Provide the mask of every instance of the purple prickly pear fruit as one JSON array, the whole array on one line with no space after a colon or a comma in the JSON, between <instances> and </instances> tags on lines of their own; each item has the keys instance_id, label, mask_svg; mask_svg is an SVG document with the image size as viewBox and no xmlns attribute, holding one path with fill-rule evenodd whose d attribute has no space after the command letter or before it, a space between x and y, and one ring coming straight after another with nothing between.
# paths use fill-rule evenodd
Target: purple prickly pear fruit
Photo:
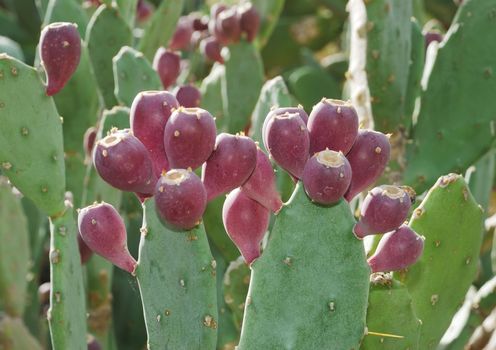
<instances>
[{"instance_id":1,"label":"purple prickly pear fruit","mask_svg":"<svg viewBox=\"0 0 496 350\"><path fill-rule=\"evenodd\" d=\"M199 89L193 85L188 84L175 88L174 94L176 98L180 105L184 107L191 108L199 107L201 102L201 93Z\"/></svg>"},{"instance_id":2,"label":"purple prickly pear fruit","mask_svg":"<svg viewBox=\"0 0 496 350\"><path fill-rule=\"evenodd\" d=\"M188 230L199 224L205 210L207 201L207 197L205 189L199 177L193 172L189 170L179 169L173 169L162 175L156 185L154 198L156 205L156 210L158 215L164 223L177 229Z\"/></svg>"},{"instance_id":3,"label":"purple prickly pear fruit","mask_svg":"<svg viewBox=\"0 0 496 350\"><path fill-rule=\"evenodd\" d=\"M102 350L102 348L100 344L95 338L91 336L87 341L87 350Z\"/></svg>"},{"instance_id":4,"label":"purple prickly pear fruit","mask_svg":"<svg viewBox=\"0 0 496 350\"><path fill-rule=\"evenodd\" d=\"M234 190L227 196L223 206L222 216L225 229L231 239L235 244L243 256L247 264L251 264L254 260L260 256L260 244L268 228L270 217L270 211L259 203L249 197L238 188Z\"/></svg>"},{"instance_id":5,"label":"purple prickly pear fruit","mask_svg":"<svg viewBox=\"0 0 496 350\"><path fill-rule=\"evenodd\" d=\"M420 236L409 227L405 225L403 225L394 231L387 233L382 237L374 254L367 260L372 272L382 272L397 271L405 268L415 263L422 254L424 246L424 238Z\"/></svg>"},{"instance_id":6,"label":"purple prickly pear fruit","mask_svg":"<svg viewBox=\"0 0 496 350\"><path fill-rule=\"evenodd\" d=\"M192 13L189 15L192 25L194 31L204 31L208 30L208 24L209 20L208 16L202 15L198 13Z\"/></svg>"},{"instance_id":7,"label":"purple prickly pear fruit","mask_svg":"<svg viewBox=\"0 0 496 350\"><path fill-rule=\"evenodd\" d=\"M180 55L177 53L167 49L160 47L157 51L154 57L153 62L153 68L158 74L161 80L163 87L166 89L175 83L180 73Z\"/></svg>"},{"instance_id":8,"label":"purple prickly pear fruit","mask_svg":"<svg viewBox=\"0 0 496 350\"><path fill-rule=\"evenodd\" d=\"M77 239L79 252L80 254L81 264L86 264L87 262L91 257L93 253L93 252L86 244L83 240L79 234L77 237Z\"/></svg>"},{"instance_id":9,"label":"purple prickly pear fruit","mask_svg":"<svg viewBox=\"0 0 496 350\"><path fill-rule=\"evenodd\" d=\"M215 146L216 136L216 128L215 121L211 114L207 111L199 108L186 108L181 107L173 112L165 127L164 134L163 143L165 147L168 160L171 168L195 169L202 165L211 155Z\"/></svg>"},{"instance_id":10,"label":"purple prickly pear fruit","mask_svg":"<svg viewBox=\"0 0 496 350\"><path fill-rule=\"evenodd\" d=\"M285 170L297 179L301 179L305 165L309 155L309 147L310 145L309 134L305 124L298 113L285 113L272 116L267 123L265 131L264 144L272 158Z\"/></svg>"},{"instance_id":11,"label":"purple prickly pear fruit","mask_svg":"<svg viewBox=\"0 0 496 350\"><path fill-rule=\"evenodd\" d=\"M235 7L233 7L228 9L221 11L219 15L216 17L215 22L214 34L221 44L226 45L240 41L241 34L240 19Z\"/></svg>"},{"instance_id":12,"label":"purple prickly pear fruit","mask_svg":"<svg viewBox=\"0 0 496 350\"><path fill-rule=\"evenodd\" d=\"M192 20L186 16L184 16L179 18L178 23L177 21L176 29L171 39L170 39L168 47L172 50L183 50L188 48L191 40L191 36L193 32Z\"/></svg>"},{"instance_id":13,"label":"purple prickly pear fruit","mask_svg":"<svg viewBox=\"0 0 496 350\"><path fill-rule=\"evenodd\" d=\"M202 180L206 188L208 201L224 193L226 193L244 184L253 172L257 162L257 147L254 141L250 138L243 135L234 135L222 133L217 136L213 153L207 161L203 164L202 173Z\"/></svg>"},{"instance_id":14,"label":"purple prickly pear fruit","mask_svg":"<svg viewBox=\"0 0 496 350\"><path fill-rule=\"evenodd\" d=\"M425 33L424 32L425 46L426 51L430 43L435 42L442 42L443 38L444 38L443 34L437 31L429 31Z\"/></svg>"},{"instance_id":15,"label":"purple prickly pear fruit","mask_svg":"<svg viewBox=\"0 0 496 350\"><path fill-rule=\"evenodd\" d=\"M345 195L345 200L350 201L359 193L375 182L380 176L384 170L389 160L390 154L390 148L389 137L382 133L370 130L360 130L354 144L347 157L352 169L352 178L350 187Z\"/></svg>"},{"instance_id":16,"label":"purple prickly pear fruit","mask_svg":"<svg viewBox=\"0 0 496 350\"><path fill-rule=\"evenodd\" d=\"M409 193L399 186L384 185L372 189L366 196L361 208L361 216L354 228L354 232L357 237L362 238L368 235L389 232L399 227L406 219L412 203Z\"/></svg>"},{"instance_id":17,"label":"purple prickly pear fruit","mask_svg":"<svg viewBox=\"0 0 496 350\"><path fill-rule=\"evenodd\" d=\"M358 116L354 108L351 103L338 100L328 99L323 99L314 106L310 114L307 126L310 136L310 154L312 155L317 152L327 149L335 151L340 151L347 154L352 147L358 134Z\"/></svg>"},{"instance_id":18,"label":"purple prickly pear fruit","mask_svg":"<svg viewBox=\"0 0 496 350\"><path fill-rule=\"evenodd\" d=\"M246 37L249 42L254 40L258 32L260 25L260 17L258 12L252 4L248 2L249 3L242 4L238 9L238 14L240 18L240 25L242 32L246 33Z\"/></svg>"},{"instance_id":19,"label":"purple prickly pear fruit","mask_svg":"<svg viewBox=\"0 0 496 350\"><path fill-rule=\"evenodd\" d=\"M104 202L91 205L80 210L78 216L78 224L79 232L83 240L92 251L108 260L118 267L133 274L137 264L136 260L130 255L127 245L127 236L125 224L117 211L109 204Z\"/></svg>"},{"instance_id":20,"label":"purple prickly pear fruit","mask_svg":"<svg viewBox=\"0 0 496 350\"><path fill-rule=\"evenodd\" d=\"M255 169L247 181L241 187L242 192L268 209L274 212L278 212L283 204L279 193L276 186L276 180L273 168L268 156L259 148L257 150L257 161Z\"/></svg>"},{"instance_id":21,"label":"purple prickly pear fruit","mask_svg":"<svg viewBox=\"0 0 496 350\"><path fill-rule=\"evenodd\" d=\"M104 138L97 142L93 154L93 162L96 169L100 176L108 183L112 186L123 191L136 192L144 194L152 194L157 178L153 171L153 163L147 150L140 140L131 133L129 129L115 131Z\"/></svg>"},{"instance_id":22,"label":"purple prickly pear fruit","mask_svg":"<svg viewBox=\"0 0 496 350\"><path fill-rule=\"evenodd\" d=\"M338 152L327 149L317 153L307 161L303 173L302 181L307 194L314 202L325 205L329 205L338 202L346 192L350 184L352 176L351 166L342 152Z\"/></svg>"},{"instance_id":23,"label":"purple prickly pear fruit","mask_svg":"<svg viewBox=\"0 0 496 350\"><path fill-rule=\"evenodd\" d=\"M151 15L153 11L153 7L152 6L148 1L144 0L138 0L136 11L137 20L140 22L145 22Z\"/></svg>"},{"instance_id":24,"label":"purple prickly pear fruit","mask_svg":"<svg viewBox=\"0 0 496 350\"><path fill-rule=\"evenodd\" d=\"M56 22L48 25L42 29L39 46L41 62L45 69L47 78L46 93L49 97L59 92L69 80L77 68L80 60L81 50L81 39L75 24L63 22Z\"/></svg>"},{"instance_id":25,"label":"purple prickly pear fruit","mask_svg":"<svg viewBox=\"0 0 496 350\"><path fill-rule=\"evenodd\" d=\"M224 60L221 54L222 47L218 40L215 37L211 36L204 39L200 42L200 50L205 57L209 60L223 64Z\"/></svg>"},{"instance_id":26,"label":"purple prickly pear fruit","mask_svg":"<svg viewBox=\"0 0 496 350\"><path fill-rule=\"evenodd\" d=\"M158 178L163 171L169 169L163 142L164 136L164 130L173 110L179 108L179 104L174 95L166 91L146 91L138 94L135 98L132 104L130 114L130 125L134 135L141 141L148 151L153 162L155 174Z\"/></svg>"},{"instance_id":27,"label":"purple prickly pear fruit","mask_svg":"<svg viewBox=\"0 0 496 350\"><path fill-rule=\"evenodd\" d=\"M85 153L87 158L91 158L93 147L94 149L95 140L96 142L97 131L95 127L89 127L86 131L83 138L83 145Z\"/></svg>"},{"instance_id":28,"label":"purple prickly pear fruit","mask_svg":"<svg viewBox=\"0 0 496 350\"><path fill-rule=\"evenodd\" d=\"M266 137L266 132L268 123L271 119L273 117L277 115L282 115L287 113L294 114L292 113L297 113L300 117L306 126L308 121L308 116L301 105L297 106L299 107L282 107L273 109L269 112L264 121L262 128L262 140L265 146L267 144Z\"/></svg>"}]
</instances>

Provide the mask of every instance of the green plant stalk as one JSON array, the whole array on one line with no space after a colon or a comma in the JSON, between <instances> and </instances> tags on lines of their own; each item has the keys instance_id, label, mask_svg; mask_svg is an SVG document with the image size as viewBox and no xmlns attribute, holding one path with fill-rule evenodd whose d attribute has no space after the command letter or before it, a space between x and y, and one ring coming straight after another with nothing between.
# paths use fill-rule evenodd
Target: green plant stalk
<instances>
[{"instance_id":1,"label":"green plant stalk","mask_svg":"<svg viewBox=\"0 0 496 350\"><path fill-rule=\"evenodd\" d=\"M174 231L165 227L159 220L155 211L155 204L153 200L146 200L143 206L143 224L141 230L142 234L140 244L138 266L136 272L142 299L148 338L148 350L167 348L181 350L207 350L216 348L218 319L217 312L216 263L211 254L203 224L189 231Z\"/></svg>"},{"instance_id":2,"label":"green plant stalk","mask_svg":"<svg viewBox=\"0 0 496 350\"><path fill-rule=\"evenodd\" d=\"M423 254L417 263L405 270L395 274L395 278L403 281L412 296L414 309L422 324L419 349L435 349L452 319L477 273L478 258L482 237L481 233L482 225L482 211L480 207L475 201L462 177L453 173L440 178L430 190L421 204L414 212L409 225L415 232L425 237L424 249Z\"/></svg>"},{"instance_id":3,"label":"green plant stalk","mask_svg":"<svg viewBox=\"0 0 496 350\"><path fill-rule=\"evenodd\" d=\"M290 200L278 214L266 248L260 257L251 264L252 274L247 297L239 350L260 349L357 349L365 333L365 320L369 287L369 268L365 259L365 254L362 242L356 239L352 232L354 220L347 202L342 201L331 207L322 207L312 203L307 197L301 184L298 184Z\"/></svg>"}]
</instances>

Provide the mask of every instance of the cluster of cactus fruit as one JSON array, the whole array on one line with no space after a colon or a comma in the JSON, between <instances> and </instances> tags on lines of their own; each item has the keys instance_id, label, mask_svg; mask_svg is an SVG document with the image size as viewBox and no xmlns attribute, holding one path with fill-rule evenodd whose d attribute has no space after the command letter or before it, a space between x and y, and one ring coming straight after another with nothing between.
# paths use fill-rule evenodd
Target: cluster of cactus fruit
<instances>
[{"instance_id":1,"label":"cluster of cactus fruit","mask_svg":"<svg viewBox=\"0 0 496 350\"><path fill-rule=\"evenodd\" d=\"M245 1L129 0L0 0L0 265L0 347L11 350L118 349L238 350L265 349L452 349L496 350L495 245L490 250L495 223L483 217L493 215L496 154L494 80L496 46L491 41L496 33L495 0L467 0L462 3L399 0ZM462 82L448 89L444 83L455 77ZM4 33L23 43L21 48Z\"/></svg>"},{"instance_id":2,"label":"cluster of cactus fruit","mask_svg":"<svg viewBox=\"0 0 496 350\"><path fill-rule=\"evenodd\" d=\"M113 129L94 145L93 163L99 175L108 183L119 190L133 192L143 201L150 197L154 198L157 214L164 223L178 230L190 230L200 224L208 202L223 194L229 193L223 206L222 217L226 231L248 264L260 256L260 245L269 225L271 211L278 213L282 206L282 200L277 190L274 172L268 156L247 136L222 133L217 136L214 117L207 111L200 108L184 108L168 91L146 91L138 94L133 103L130 114L131 129L119 130ZM265 118L262 132L264 145L273 159L297 181L301 180L307 194L312 201L321 205L334 205L343 197L350 201L379 178L389 161L390 147L388 136L376 131L358 129L358 117L351 103L323 98L308 116L301 107L275 108ZM423 239L402 223L406 220L413 198L412 189L406 190L398 186L386 185L372 189L363 202L360 221L355 225L354 234L361 239L367 235L387 233L369 261L373 272L389 272L403 269L416 262L423 249ZM79 214L79 231L84 241L91 249L130 273L134 273L137 265L127 249L125 227L117 211L105 202L84 208ZM194 171L201 166L202 170L201 181Z\"/></svg>"}]
</instances>

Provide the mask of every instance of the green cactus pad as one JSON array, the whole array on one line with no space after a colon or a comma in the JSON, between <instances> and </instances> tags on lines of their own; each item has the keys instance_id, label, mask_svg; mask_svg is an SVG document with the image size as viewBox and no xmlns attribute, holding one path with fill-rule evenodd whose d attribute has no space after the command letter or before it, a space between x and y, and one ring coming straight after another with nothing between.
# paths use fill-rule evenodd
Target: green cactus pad
<instances>
[{"instance_id":1,"label":"green cactus pad","mask_svg":"<svg viewBox=\"0 0 496 350\"><path fill-rule=\"evenodd\" d=\"M0 177L0 221L2 224L0 228L0 299L2 299L3 310L11 316L22 316L26 303L27 289L27 281L26 277L29 270L30 256L28 225L19 197L13 194L11 188L6 182L6 178Z\"/></svg>"},{"instance_id":2,"label":"green cactus pad","mask_svg":"<svg viewBox=\"0 0 496 350\"><path fill-rule=\"evenodd\" d=\"M160 79L151 65L142 53L125 45L113 59L113 70L115 85L115 95L120 103L130 107L134 99L139 92L147 90L162 90L162 85Z\"/></svg>"},{"instance_id":3,"label":"green cactus pad","mask_svg":"<svg viewBox=\"0 0 496 350\"><path fill-rule=\"evenodd\" d=\"M243 257L241 256L230 263L225 273L223 281L224 293L225 294L224 298L227 305L232 312L235 325L241 330L246 298L250 281L251 270L247 265Z\"/></svg>"},{"instance_id":4,"label":"green cactus pad","mask_svg":"<svg viewBox=\"0 0 496 350\"><path fill-rule=\"evenodd\" d=\"M227 130L226 123L226 119L224 116L224 111L222 95L222 81L225 80L225 69L224 65L216 63L212 68L208 76L203 79L200 88L202 97L201 100L201 108L209 111L216 119L216 126L219 133Z\"/></svg>"},{"instance_id":5,"label":"green cactus pad","mask_svg":"<svg viewBox=\"0 0 496 350\"><path fill-rule=\"evenodd\" d=\"M227 132L234 133L244 131L250 121L252 113L258 99L263 83L263 65L259 54L254 45L245 41L240 42L229 46L229 54L225 63L225 80L222 81L222 90L224 113L227 120Z\"/></svg>"},{"instance_id":6,"label":"green cactus pad","mask_svg":"<svg viewBox=\"0 0 496 350\"><path fill-rule=\"evenodd\" d=\"M146 200L143 206L144 214L139 253L138 267L136 272L143 304L148 337L148 349L207 350L212 350L216 348L218 319L217 314L216 263L211 254L203 224L190 231L173 231L165 227L159 220L155 211L155 204L153 200Z\"/></svg>"},{"instance_id":7,"label":"green cactus pad","mask_svg":"<svg viewBox=\"0 0 496 350\"><path fill-rule=\"evenodd\" d=\"M496 9L494 1L490 0L470 1L463 2L443 43L439 48L429 76L425 81L418 120L413 132L415 138L407 153L407 165L404 182L414 187L419 193L433 184L439 175L451 172L462 172L488 151L494 139L496 100L493 93L496 89L496 47L494 39L496 16L491 15ZM459 81L447 88L446 81ZM426 67L433 60L427 57Z\"/></svg>"},{"instance_id":8,"label":"green cactus pad","mask_svg":"<svg viewBox=\"0 0 496 350\"><path fill-rule=\"evenodd\" d=\"M282 11L284 6L285 0L274 0L270 1L262 0L253 0L252 2L255 7L259 13L261 18L261 24L259 32L257 36L257 46L262 47L266 44L272 33Z\"/></svg>"},{"instance_id":9,"label":"green cactus pad","mask_svg":"<svg viewBox=\"0 0 496 350\"><path fill-rule=\"evenodd\" d=\"M121 15L126 21L131 28L133 28L135 24L135 20L138 0L116 0L116 3L119 9L119 11Z\"/></svg>"},{"instance_id":10,"label":"green cactus pad","mask_svg":"<svg viewBox=\"0 0 496 350\"><path fill-rule=\"evenodd\" d=\"M18 43L9 38L4 36L0 36L0 51L1 53L5 53L21 61L24 61L24 55L21 48Z\"/></svg>"},{"instance_id":11,"label":"green cactus pad","mask_svg":"<svg viewBox=\"0 0 496 350\"><path fill-rule=\"evenodd\" d=\"M214 245L219 251L226 261L234 261L239 255L239 251L227 234L224 227L222 219L222 210L225 199L225 196L220 196L209 202L203 216L204 226L208 236L210 243Z\"/></svg>"},{"instance_id":12,"label":"green cactus pad","mask_svg":"<svg viewBox=\"0 0 496 350\"><path fill-rule=\"evenodd\" d=\"M81 37L83 38L86 32L87 25L89 20L87 15L84 11L81 5L78 1L74 0L49 0L46 12L44 16L43 27L51 23L56 22L72 22L76 24Z\"/></svg>"},{"instance_id":13,"label":"green cactus pad","mask_svg":"<svg viewBox=\"0 0 496 350\"><path fill-rule=\"evenodd\" d=\"M48 319L50 327L52 345L54 350L63 349L86 350L86 319L85 296L79 250L77 240L78 231L75 221L75 214L71 205L67 204L65 212L60 216L50 219L51 240L50 245L50 274L51 278L50 301L50 308L48 312Z\"/></svg>"},{"instance_id":14,"label":"green cactus pad","mask_svg":"<svg viewBox=\"0 0 496 350\"><path fill-rule=\"evenodd\" d=\"M322 93L327 98L339 99L341 96L341 83L338 81L322 67L308 66L304 66L294 70L288 77L288 87L297 100L301 103L306 111L310 112L313 106L319 102L322 98Z\"/></svg>"},{"instance_id":15,"label":"green cactus pad","mask_svg":"<svg viewBox=\"0 0 496 350\"><path fill-rule=\"evenodd\" d=\"M1 170L22 193L34 201L36 205L48 214L53 215L62 211L64 198L65 186L62 123L52 98L45 95L45 88L36 70L15 59L4 54L0 54L0 117L2 124L0 131L0 164Z\"/></svg>"},{"instance_id":16,"label":"green cactus pad","mask_svg":"<svg viewBox=\"0 0 496 350\"><path fill-rule=\"evenodd\" d=\"M0 316L0 348L7 350L43 350L42 346L38 342L30 333L26 328L20 319L12 318L5 316Z\"/></svg>"},{"instance_id":17,"label":"green cactus pad","mask_svg":"<svg viewBox=\"0 0 496 350\"><path fill-rule=\"evenodd\" d=\"M239 340L239 329L237 329L234 323L233 314L227 304L224 297L225 293L225 289L223 283L224 276L227 268L227 262L220 254L216 248L211 246L211 250L215 260L216 260L216 272L217 294L218 318L219 316L217 342L217 349L224 350L234 350Z\"/></svg>"},{"instance_id":18,"label":"green cactus pad","mask_svg":"<svg viewBox=\"0 0 496 350\"><path fill-rule=\"evenodd\" d=\"M420 332L421 322L416 316L412 304L412 299L406 287L398 281L394 281L390 276L382 274L372 274L371 279L369 298L369 303L367 311L367 329L369 333L366 335L360 348L362 350L370 349L393 350L415 350L419 349L418 344ZM371 332L381 333L382 335L376 334Z\"/></svg>"},{"instance_id":19,"label":"green cactus pad","mask_svg":"<svg viewBox=\"0 0 496 350\"><path fill-rule=\"evenodd\" d=\"M405 98L404 115L402 122L403 126L407 129L410 127L415 106L416 101L420 94L421 90L421 86L420 84L424 66L425 56L425 40L418 22L413 17L411 20L411 39L410 62L407 87Z\"/></svg>"},{"instance_id":20,"label":"green cactus pad","mask_svg":"<svg viewBox=\"0 0 496 350\"><path fill-rule=\"evenodd\" d=\"M348 204L343 200L331 207L322 207L312 203L307 197L301 184L299 184L290 200L278 214L267 246L261 257L252 263L252 271L239 347L240 350L259 349L357 349L364 335L366 310L369 287L369 271L362 242L356 239L352 232L354 220Z\"/></svg>"},{"instance_id":21,"label":"green cactus pad","mask_svg":"<svg viewBox=\"0 0 496 350\"><path fill-rule=\"evenodd\" d=\"M117 102L114 93L114 79L112 67L112 58L118 53L122 46L130 45L132 40L132 35L131 30L116 8L101 5L91 18L87 28L86 36L86 40L95 75L103 97L106 107L111 109Z\"/></svg>"},{"instance_id":22,"label":"green cactus pad","mask_svg":"<svg viewBox=\"0 0 496 350\"><path fill-rule=\"evenodd\" d=\"M407 89L411 47L411 26L410 19L412 15L412 5L410 1L396 0L376 0L367 4L367 26L366 30L367 42L367 60L366 69L370 92L375 129L384 132L394 132L400 124L410 124L404 121L404 106Z\"/></svg>"},{"instance_id":23,"label":"green cactus pad","mask_svg":"<svg viewBox=\"0 0 496 350\"><path fill-rule=\"evenodd\" d=\"M425 237L423 254L418 262L404 271L395 274L395 277L404 282L412 296L414 309L422 324L419 349L435 349L476 275L478 258L481 243L482 211L474 199L462 177L454 173L440 178L414 213L410 221L409 226L420 235Z\"/></svg>"},{"instance_id":24,"label":"green cactus pad","mask_svg":"<svg viewBox=\"0 0 496 350\"><path fill-rule=\"evenodd\" d=\"M144 30L144 33L138 46L139 50L144 54L147 59L152 60L158 48L162 46L167 46L169 40L172 36L176 28L177 21L181 14L185 0L176 0L172 1L162 1L159 7L155 11Z\"/></svg>"}]
</instances>

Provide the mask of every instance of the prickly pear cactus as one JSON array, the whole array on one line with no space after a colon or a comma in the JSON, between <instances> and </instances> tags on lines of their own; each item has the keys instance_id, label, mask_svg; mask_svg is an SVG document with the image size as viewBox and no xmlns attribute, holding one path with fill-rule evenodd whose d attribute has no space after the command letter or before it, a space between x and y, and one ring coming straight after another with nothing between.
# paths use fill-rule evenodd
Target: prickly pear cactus
<instances>
[{"instance_id":1,"label":"prickly pear cactus","mask_svg":"<svg viewBox=\"0 0 496 350\"><path fill-rule=\"evenodd\" d=\"M142 298L148 337L148 348L152 350L170 347L176 349L216 349L218 316L217 314L216 277L216 262L211 255L203 225L189 231L174 231L165 227L159 220L155 211L155 205L153 200L148 200L143 204L144 214L141 236L138 265L136 273ZM189 336L185 337L184 330L188 329Z\"/></svg>"},{"instance_id":2,"label":"prickly pear cactus","mask_svg":"<svg viewBox=\"0 0 496 350\"><path fill-rule=\"evenodd\" d=\"M367 311L367 332L360 349L409 349L411 350L420 349L418 344L422 322L417 317L413 308L412 299L406 287L401 283L392 279L391 275L377 274L372 274L370 284L369 301Z\"/></svg>"},{"instance_id":3,"label":"prickly pear cactus","mask_svg":"<svg viewBox=\"0 0 496 350\"><path fill-rule=\"evenodd\" d=\"M440 174L464 171L488 150L494 142L494 110L496 101L490 97L496 81L493 77L496 67L496 63L491 59L494 55L496 48L491 39L494 34L494 25L496 18L493 14L495 10L495 4L492 0L472 1L463 2L446 36L445 41L427 60L424 72L420 109L417 123L413 129L414 139L407 151L407 165L404 178L406 183L414 186L417 191L426 190ZM456 78L457 82L462 80L465 88L446 89L444 82ZM449 105L443 101L452 101Z\"/></svg>"},{"instance_id":4,"label":"prickly pear cactus","mask_svg":"<svg viewBox=\"0 0 496 350\"><path fill-rule=\"evenodd\" d=\"M54 215L64 210L63 206L65 187L64 162L62 132L62 123L52 98L45 95L43 84L36 70L15 59L0 53L0 114L3 120L0 132L0 164L2 171L16 187L39 207L49 215Z\"/></svg>"},{"instance_id":5,"label":"prickly pear cactus","mask_svg":"<svg viewBox=\"0 0 496 350\"><path fill-rule=\"evenodd\" d=\"M27 283L26 276L28 272L30 255L28 224L21 205L20 198L13 193L11 188L7 184L5 178L0 177L0 220L6 224L0 229L0 239L2 243L0 246L0 296L2 300L2 309L12 316L22 316L27 300Z\"/></svg>"},{"instance_id":6,"label":"prickly pear cactus","mask_svg":"<svg viewBox=\"0 0 496 350\"><path fill-rule=\"evenodd\" d=\"M134 98L139 92L149 90L161 90L161 83L159 77L142 53L130 47L124 46L113 59L113 67L115 86L115 95L120 103L126 106L131 106Z\"/></svg>"},{"instance_id":7,"label":"prickly pear cactus","mask_svg":"<svg viewBox=\"0 0 496 350\"><path fill-rule=\"evenodd\" d=\"M301 185L298 185L292 197L277 216L269 241L263 255L251 265L252 272L249 290L245 305L245 313L239 346L240 350L268 348L281 349L312 348L329 348L350 349L358 347L365 333L365 321L367 304L369 269L366 263L363 244L352 235L354 220L348 205L343 201L330 208L324 208L310 202Z\"/></svg>"},{"instance_id":8,"label":"prickly pear cactus","mask_svg":"<svg viewBox=\"0 0 496 350\"><path fill-rule=\"evenodd\" d=\"M413 229L419 234L425 236L425 249L422 257L417 263L406 270L396 274L397 278L403 281L412 297L414 311L422 322L419 345L419 349L435 349L475 277L477 270L477 258L481 243L482 210L475 201L462 177L454 174L440 177L435 186L431 188L420 206L415 210L409 225ZM445 268L448 261L450 268Z\"/></svg>"},{"instance_id":9,"label":"prickly pear cactus","mask_svg":"<svg viewBox=\"0 0 496 350\"><path fill-rule=\"evenodd\" d=\"M85 299L80 260L76 239L78 232L74 220L74 211L71 203L67 201L65 211L59 216L50 218L50 228L51 234L49 258L50 262L51 287L50 292L50 308L47 315L51 329L51 338L54 348L71 348L81 350L86 349L86 332Z\"/></svg>"}]
</instances>

